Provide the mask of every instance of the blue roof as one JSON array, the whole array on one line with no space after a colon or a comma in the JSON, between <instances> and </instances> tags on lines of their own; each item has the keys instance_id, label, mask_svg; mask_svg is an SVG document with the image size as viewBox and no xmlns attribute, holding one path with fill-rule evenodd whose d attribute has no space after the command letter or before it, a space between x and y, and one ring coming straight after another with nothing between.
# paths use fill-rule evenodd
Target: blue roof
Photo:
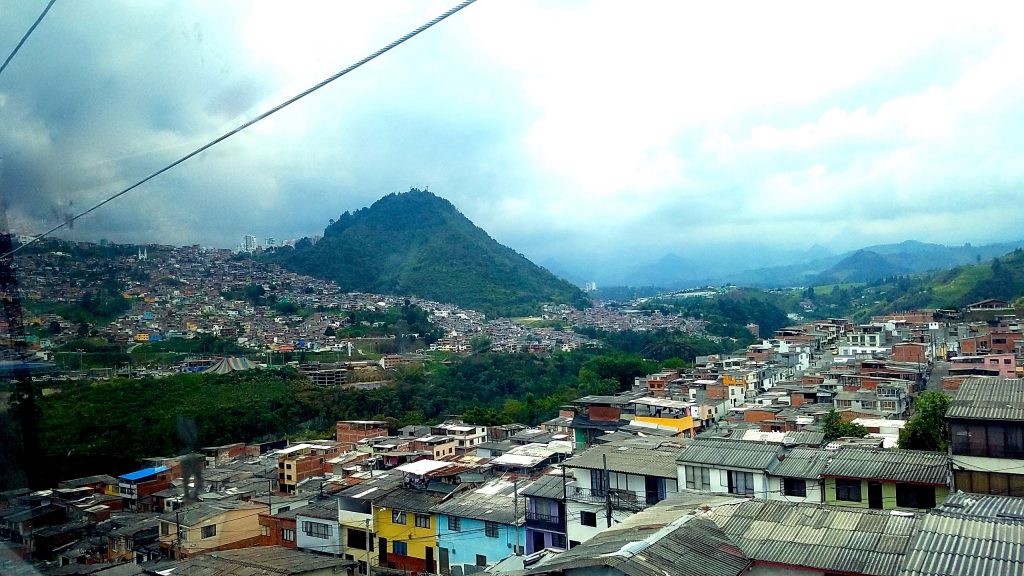
<instances>
[{"instance_id":1,"label":"blue roof","mask_svg":"<svg viewBox=\"0 0 1024 576\"><path fill-rule=\"evenodd\" d=\"M166 466L155 467L147 468L130 473L119 476L119 479L133 481L145 478L169 470L170 468Z\"/></svg>"}]
</instances>

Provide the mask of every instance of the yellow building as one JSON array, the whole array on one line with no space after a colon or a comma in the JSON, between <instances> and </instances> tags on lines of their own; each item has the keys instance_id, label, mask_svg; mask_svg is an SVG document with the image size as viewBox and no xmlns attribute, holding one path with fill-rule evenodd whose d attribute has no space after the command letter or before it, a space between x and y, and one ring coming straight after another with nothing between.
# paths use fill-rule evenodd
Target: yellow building
<instances>
[{"instance_id":1,"label":"yellow building","mask_svg":"<svg viewBox=\"0 0 1024 576\"><path fill-rule=\"evenodd\" d=\"M442 501L447 493L415 488L398 488L373 502L374 526L377 532L379 561L381 565L401 570L435 573L437 564L436 551L436 518L430 509Z\"/></svg>"},{"instance_id":2,"label":"yellow building","mask_svg":"<svg viewBox=\"0 0 1024 576\"><path fill-rule=\"evenodd\" d=\"M258 518L259 514L268 512L267 506L243 502L221 503L213 504L202 502L160 515L160 547L168 551L172 557L184 558L213 551L242 548L259 545L261 530Z\"/></svg>"}]
</instances>

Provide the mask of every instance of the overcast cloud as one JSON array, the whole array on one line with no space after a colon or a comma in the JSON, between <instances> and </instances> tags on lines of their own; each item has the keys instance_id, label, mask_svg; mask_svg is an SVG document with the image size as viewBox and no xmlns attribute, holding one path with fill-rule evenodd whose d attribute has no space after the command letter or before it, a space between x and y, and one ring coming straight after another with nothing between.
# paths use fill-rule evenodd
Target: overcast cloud
<instances>
[{"instance_id":1,"label":"overcast cloud","mask_svg":"<svg viewBox=\"0 0 1024 576\"><path fill-rule=\"evenodd\" d=\"M500 241L540 262L635 265L671 252L687 257L806 248L815 243L837 250L909 238L952 244L1019 239L1024 178L1024 19L1021 4L855 3L538 2L483 0L304 101L76 223L63 237L235 247L245 234L282 239L318 234L331 216L369 204L387 193L428 186ZM39 232L352 62L449 7L446 2L251 2L74 0L58 2L0 79L0 186L17 232ZM44 6L46 0L0 0L0 53L5 57Z\"/></svg>"}]
</instances>

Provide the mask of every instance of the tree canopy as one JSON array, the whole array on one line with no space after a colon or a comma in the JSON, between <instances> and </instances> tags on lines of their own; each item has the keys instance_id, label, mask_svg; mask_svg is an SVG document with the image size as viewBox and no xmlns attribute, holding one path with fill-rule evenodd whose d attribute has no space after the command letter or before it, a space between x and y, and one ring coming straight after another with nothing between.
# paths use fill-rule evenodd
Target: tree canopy
<instances>
[{"instance_id":1,"label":"tree canopy","mask_svg":"<svg viewBox=\"0 0 1024 576\"><path fill-rule=\"evenodd\" d=\"M899 448L945 452L947 448L948 427L944 417L951 401L950 397L940 391L927 391L919 394L914 400L914 414L899 433Z\"/></svg>"},{"instance_id":2,"label":"tree canopy","mask_svg":"<svg viewBox=\"0 0 1024 576\"><path fill-rule=\"evenodd\" d=\"M821 419L821 427L827 441L831 441L843 437L863 437L867 435L868 431L864 426L843 420L841 414L833 409Z\"/></svg>"}]
</instances>

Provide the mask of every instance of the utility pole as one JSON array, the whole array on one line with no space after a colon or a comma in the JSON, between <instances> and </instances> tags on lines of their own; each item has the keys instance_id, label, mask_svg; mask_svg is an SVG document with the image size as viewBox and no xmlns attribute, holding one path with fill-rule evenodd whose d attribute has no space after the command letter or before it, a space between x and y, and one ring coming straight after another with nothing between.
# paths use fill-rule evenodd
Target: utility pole
<instances>
[{"instance_id":1,"label":"utility pole","mask_svg":"<svg viewBox=\"0 0 1024 576\"><path fill-rule=\"evenodd\" d=\"M516 478L513 485L514 491L514 514L512 527L515 534L515 545L514 552L516 556L520 555L520 548L518 524L518 491L517 489L518 479Z\"/></svg>"},{"instance_id":2,"label":"utility pole","mask_svg":"<svg viewBox=\"0 0 1024 576\"><path fill-rule=\"evenodd\" d=\"M177 543L176 547L177 551L175 559L180 559L181 555L181 547L182 537L180 519L180 508L176 510L176 534L175 534Z\"/></svg>"},{"instance_id":3,"label":"utility pole","mask_svg":"<svg viewBox=\"0 0 1024 576\"><path fill-rule=\"evenodd\" d=\"M366 539L364 543L366 562L366 575L370 576L371 572L371 565L370 550L372 543L372 536L370 528L370 519L365 519L364 521L365 525ZM371 514L373 509L371 501Z\"/></svg>"},{"instance_id":4,"label":"utility pole","mask_svg":"<svg viewBox=\"0 0 1024 576\"><path fill-rule=\"evenodd\" d=\"M606 525L610 528L612 524L612 510L610 488L610 481L607 463L607 454L602 454L603 466L603 476L605 497L606 519Z\"/></svg>"}]
</instances>

